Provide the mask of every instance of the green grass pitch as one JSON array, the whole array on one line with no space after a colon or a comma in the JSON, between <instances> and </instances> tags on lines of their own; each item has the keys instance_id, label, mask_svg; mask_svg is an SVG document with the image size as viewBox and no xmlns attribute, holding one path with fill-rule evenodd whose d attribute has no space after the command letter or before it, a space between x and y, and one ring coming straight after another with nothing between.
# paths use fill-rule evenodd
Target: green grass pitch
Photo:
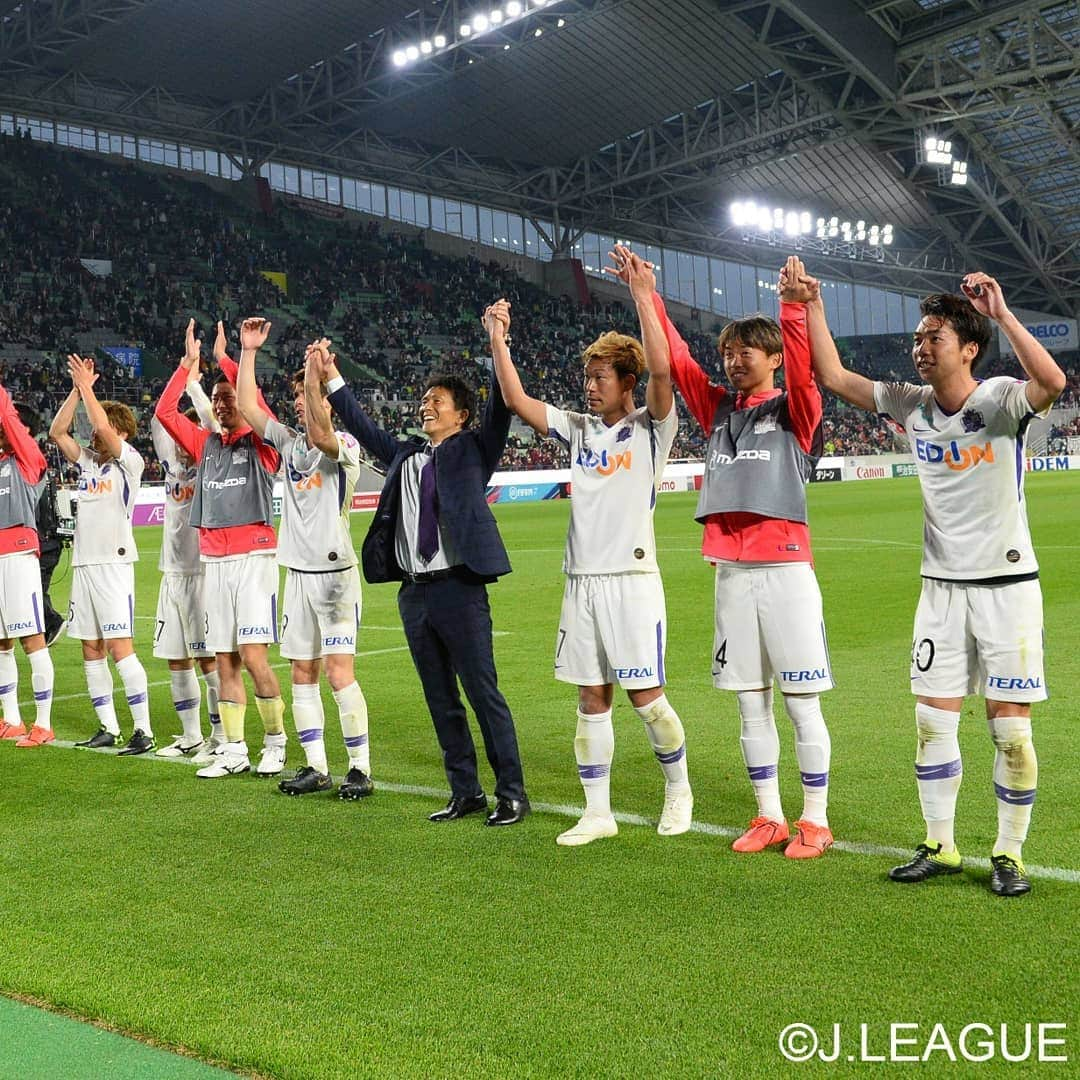
<instances>
[{"instance_id":1,"label":"green grass pitch","mask_svg":"<svg viewBox=\"0 0 1080 1080\"><path fill-rule=\"evenodd\" d=\"M437 747L397 616L394 586L365 587L359 675L370 709L376 796L353 805L326 796L292 800L253 776L201 783L188 765L51 748L30 752L0 744L4 917L0 925L0 987L245 1071L280 1077L778 1076L785 1067L776 1040L786 1024L842 1025L844 1054L828 1071L862 1071L859 1024L872 1054L884 1054L889 1023L918 1023L923 1044L938 1021L954 1039L966 1024L1066 1023L1069 1059L1076 1059L1080 839L1075 741L1080 613L1080 481L1066 474L1029 477L1028 496L1046 603L1047 673L1053 698L1034 712L1041 776L1026 861L1039 869L1031 896L1011 902L991 896L985 867L915 888L887 883L886 869L923 837L913 776L913 704L906 685L911 623L918 590L921 525L916 481L818 485L810 490L812 525L837 687L823 702L833 741L830 820L843 849L796 866L776 853L737 857L717 828L664 840L649 825L624 823L617 838L570 851L553 843L570 819L550 809L518 829L486 830L477 818L437 827L425 819L444 788ZM515 572L491 590L501 682L516 717L530 796L545 807L581 805L573 754L575 691L552 680L552 652L562 587L560 566L568 503L498 507ZM710 688L712 577L701 557L691 495L661 497L655 518L669 611L668 694L685 723L697 822L732 830L752 817L752 799L740 754L735 699ZM958 815L958 843L965 856L986 858L995 834L991 747L980 702L971 699L961 721L965 774ZM625 695L616 701L615 810L656 820L663 780ZM138 578L139 648L152 682L152 713L159 746L176 730L164 664L150 658L159 531L142 529ZM95 729L76 643L57 645L56 728L61 739L85 738ZM781 786L790 819L802 805L789 725L777 707L782 743ZM328 746L336 775L345 763L332 700L326 692ZM997 1061L964 1068L979 1076L1026 1069ZM20 655L22 697L29 698L29 674ZM357 515L353 532L359 542L369 518ZM261 742L252 707L248 740ZM53 596L66 603L67 577ZM131 722L118 694L122 728Z\"/></svg>"}]
</instances>

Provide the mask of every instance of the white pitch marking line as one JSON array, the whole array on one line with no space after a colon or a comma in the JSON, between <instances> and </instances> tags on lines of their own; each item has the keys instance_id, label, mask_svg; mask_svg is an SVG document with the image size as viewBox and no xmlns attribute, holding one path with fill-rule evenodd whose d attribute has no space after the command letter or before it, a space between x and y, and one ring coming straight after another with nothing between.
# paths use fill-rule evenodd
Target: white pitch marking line
<instances>
[{"instance_id":1,"label":"white pitch marking line","mask_svg":"<svg viewBox=\"0 0 1080 1080\"><path fill-rule=\"evenodd\" d=\"M832 844L835 850L847 853L876 857L908 858L912 850L891 846L841 840ZM1080 884L1080 870L1032 864L1026 864L1026 871L1030 877ZM449 795L445 789L377 781L377 791L444 799ZM691 832L720 837L734 837L740 835L743 829L693 820L690 827ZM537 812L578 819L584 812L584 808L565 804L532 803L532 809ZM656 828L657 821L641 815L616 811L613 816L621 824ZM991 867L989 859L964 856L964 865L988 871ZM194 764L187 758L161 758L149 755L137 755L144 760L152 760L168 764ZM47 745L62 748L74 748L74 742L57 740ZM118 749L109 748L92 751L115 757Z\"/></svg>"}]
</instances>

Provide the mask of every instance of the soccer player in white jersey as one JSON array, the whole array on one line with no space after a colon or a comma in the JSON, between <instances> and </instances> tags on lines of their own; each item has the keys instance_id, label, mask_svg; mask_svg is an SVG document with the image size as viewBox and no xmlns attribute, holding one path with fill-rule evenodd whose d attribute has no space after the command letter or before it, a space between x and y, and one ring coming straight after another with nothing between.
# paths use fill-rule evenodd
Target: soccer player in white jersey
<instances>
[{"instance_id":1,"label":"soccer player in white jersey","mask_svg":"<svg viewBox=\"0 0 1080 1080\"><path fill-rule=\"evenodd\" d=\"M4 713L0 728L0 738L16 740L16 747L34 748L56 739L51 724L54 670L46 643L42 583L39 566L40 542L36 526L36 509L47 481L47 464L31 430L24 423L7 390L0 385L0 704ZM37 717L29 733L22 721L18 701L18 672L14 652L14 639L21 640L30 668Z\"/></svg>"},{"instance_id":2,"label":"soccer player in white jersey","mask_svg":"<svg viewBox=\"0 0 1080 1080\"><path fill-rule=\"evenodd\" d=\"M301 432L274 419L259 404L253 354L243 354L238 377L238 407L254 431L281 454L284 470L284 496L278 538L278 563L286 568L281 654L291 661L293 717L307 764L278 786L287 795L302 795L332 788L324 740L325 715L319 684L323 662L336 704L349 761L349 770L338 792L340 799L354 800L372 793L367 704L353 671L361 602L359 574L349 526L352 497L360 472L360 446L351 435L334 430L325 388L311 359L312 352L332 363L328 340L323 339L308 348L308 365L292 378L293 402Z\"/></svg>"},{"instance_id":3,"label":"soccer player in white jersey","mask_svg":"<svg viewBox=\"0 0 1080 1080\"><path fill-rule=\"evenodd\" d=\"M758 811L731 847L739 853L758 853L782 844L785 858L804 860L820 857L834 842L827 814L831 742L819 695L832 687L820 591L814 571L805 490L822 447L822 399L812 377L803 301L787 292L782 283L779 323L760 314L734 320L723 328L716 344L733 391L713 381L691 352L666 313L662 298L653 290L650 298L664 329L667 348L650 366L654 376L668 373L709 442L696 516L703 526L702 554L715 568L713 686L735 693L740 720L740 743ZM778 683L793 729L803 797L802 813L790 829L784 813L778 776L780 744L774 713L774 683ZM615 246L610 272L624 279L637 258L626 247ZM785 366L785 389L775 387L775 372Z\"/></svg>"},{"instance_id":4,"label":"soccer player in white jersey","mask_svg":"<svg viewBox=\"0 0 1080 1080\"><path fill-rule=\"evenodd\" d=\"M960 284L965 296L938 294L924 298L911 352L922 384L875 382L843 367L827 327L818 282L802 273L815 295L807 308L814 367L821 383L849 403L885 415L903 427L911 440L922 492L924 516L923 585L915 620L910 672L918 736L915 772L927 833L911 861L889 871L893 881L916 882L962 870L954 834L955 808L962 775L958 730L964 695L981 692L996 753L993 774L999 828L992 854L991 888L996 895L1015 896L1031 891L1021 858L1037 784L1037 762L1032 742L1031 703L1047 698L1043 667L1042 604L1037 565L1027 522L1023 485L1025 435L1032 417L1045 416L1066 384L1061 368L1007 307L999 284L985 273L969 273ZM1003 331L1028 378L995 377L980 381L973 375L991 338L991 322Z\"/></svg>"},{"instance_id":5,"label":"soccer player in white jersey","mask_svg":"<svg viewBox=\"0 0 1080 1080\"><path fill-rule=\"evenodd\" d=\"M650 301L638 304L645 346L632 337L612 331L601 335L583 353L586 413L564 411L525 394L505 341L510 323L510 304L501 299L484 312L498 380L508 408L542 435L555 437L569 447L572 485L571 514L563 567L567 574L555 652L555 678L578 686L575 754L587 804L578 823L556 839L561 846L579 846L618 833L610 802L610 770L614 752L613 687L620 684L642 722L665 777L665 799L657 831L662 835L679 835L690 829L693 801L688 779L683 725L665 694L666 609L652 525L656 491L679 425L670 378L650 377L646 389L646 407L636 408L633 395L651 353L664 347L663 332ZM644 295L652 272L641 266L634 299Z\"/></svg>"},{"instance_id":6,"label":"soccer player in white jersey","mask_svg":"<svg viewBox=\"0 0 1080 1080\"><path fill-rule=\"evenodd\" d=\"M143 459L128 441L138 429L132 412L124 403L97 400L93 387L98 378L92 361L70 354L69 367L73 388L51 424L50 437L68 461L79 466L78 503L72 561L73 575L67 635L81 640L88 689L101 729L80 745L92 748L114 747L121 737L113 700L113 683L106 656L111 656L123 683L133 722L133 734L120 754L142 754L154 748L149 711L146 673L134 650L134 564L138 557L132 529L132 514L144 467ZM93 428L89 449L83 447L69 434L80 398Z\"/></svg>"},{"instance_id":7,"label":"soccer player in white jersey","mask_svg":"<svg viewBox=\"0 0 1080 1080\"><path fill-rule=\"evenodd\" d=\"M207 649L206 638L205 574L199 551L199 535L189 522L198 469L195 459L177 444L155 415L150 421L154 448L165 473L165 520L158 569L162 573L156 614L153 655L168 662L172 699L182 726L182 733L169 745L157 751L159 757L172 758L189 757L198 764L210 764L214 751L225 743L218 707L220 686L214 654ZM194 407L194 416L206 430L221 432L213 415L212 406L199 381L200 346L195 336L193 319L188 322L183 363L189 372L186 392ZM211 730L209 742L204 741L200 716L201 695L195 669L196 659L203 674Z\"/></svg>"},{"instance_id":8,"label":"soccer player in white jersey","mask_svg":"<svg viewBox=\"0 0 1080 1080\"><path fill-rule=\"evenodd\" d=\"M273 480L280 467L280 455L251 429L240 414L234 385L238 366L223 351L216 357L223 371L210 397L221 432L209 432L183 415L177 406L188 382L188 371L181 365L165 386L154 413L179 446L199 462L189 521L199 532L200 553L206 566L207 647L216 654L221 688L219 707L226 742L196 775L200 779L221 779L247 772L251 768L246 737L245 717L247 698L243 670L251 676L264 733L263 750L254 771L261 776L279 775L287 759L283 706L278 679L269 662L268 645L277 641L277 599L278 585L272 503ZM255 351L265 344L272 324L262 318L243 321L240 334L242 351Z\"/></svg>"}]
</instances>

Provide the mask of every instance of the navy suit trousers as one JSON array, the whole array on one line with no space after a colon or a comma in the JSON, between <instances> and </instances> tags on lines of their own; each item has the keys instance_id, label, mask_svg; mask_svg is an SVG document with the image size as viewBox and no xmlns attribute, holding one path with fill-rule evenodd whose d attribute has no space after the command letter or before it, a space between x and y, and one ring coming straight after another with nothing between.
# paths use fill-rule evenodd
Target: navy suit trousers
<instances>
[{"instance_id":1,"label":"navy suit trousers","mask_svg":"<svg viewBox=\"0 0 1080 1080\"><path fill-rule=\"evenodd\" d=\"M487 757L495 776L496 797L518 800L526 797L514 723L507 703L499 689L493 653L492 624L486 586L453 576L428 583L403 583L398 595L398 604L409 648L420 678L442 753L451 792L454 797L470 797L483 792L478 778L476 750L458 687L458 680L481 728Z\"/></svg>"}]
</instances>

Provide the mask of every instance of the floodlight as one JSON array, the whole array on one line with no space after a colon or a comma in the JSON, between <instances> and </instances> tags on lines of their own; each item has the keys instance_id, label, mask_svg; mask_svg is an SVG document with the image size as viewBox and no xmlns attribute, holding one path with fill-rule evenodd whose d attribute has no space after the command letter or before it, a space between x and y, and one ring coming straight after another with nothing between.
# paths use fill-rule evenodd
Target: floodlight
<instances>
[{"instance_id":1,"label":"floodlight","mask_svg":"<svg viewBox=\"0 0 1080 1080\"><path fill-rule=\"evenodd\" d=\"M425 55L431 54L433 50L433 46L432 42L426 40L421 42L420 47L420 52Z\"/></svg>"},{"instance_id":2,"label":"floodlight","mask_svg":"<svg viewBox=\"0 0 1080 1080\"><path fill-rule=\"evenodd\" d=\"M495 8L490 13L488 17L489 23L493 26L499 25L503 19L503 13L501 9Z\"/></svg>"},{"instance_id":3,"label":"floodlight","mask_svg":"<svg viewBox=\"0 0 1080 1080\"><path fill-rule=\"evenodd\" d=\"M812 231L812 219L809 212L804 211L799 214L799 227L801 233L806 234Z\"/></svg>"},{"instance_id":4,"label":"floodlight","mask_svg":"<svg viewBox=\"0 0 1080 1080\"><path fill-rule=\"evenodd\" d=\"M477 33L482 33L489 28L489 20L487 16L483 14L477 14L472 19L471 23L473 30Z\"/></svg>"},{"instance_id":5,"label":"floodlight","mask_svg":"<svg viewBox=\"0 0 1080 1080\"><path fill-rule=\"evenodd\" d=\"M522 13L522 5L520 0L509 0L505 6L507 17L515 18Z\"/></svg>"},{"instance_id":6,"label":"floodlight","mask_svg":"<svg viewBox=\"0 0 1080 1080\"><path fill-rule=\"evenodd\" d=\"M459 36L464 38L470 36L472 32L472 28L467 22L461 25L459 32Z\"/></svg>"},{"instance_id":7,"label":"floodlight","mask_svg":"<svg viewBox=\"0 0 1080 1080\"><path fill-rule=\"evenodd\" d=\"M435 48L440 49L444 48L447 44L447 40L445 36L441 34L437 34L434 38L434 44Z\"/></svg>"},{"instance_id":8,"label":"floodlight","mask_svg":"<svg viewBox=\"0 0 1080 1080\"><path fill-rule=\"evenodd\" d=\"M795 236L799 235L799 215L793 211L788 211L785 216L784 221L784 231L787 236Z\"/></svg>"},{"instance_id":9,"label":"floodlight","mask_svg":"<svg viewBox=\"0 0 1080 1080\"><path fill-rule=\"evenodd\" d=\"M410 61L414 61L419 58L420 52L416 46L410 46L405 50L407 59Z\"/></svg>"},{"instance_id":10,"label":"floodlight","mask_svg":"<svg viewBox=\"0 0 1080 1080\"><path fill-rule=\"evenodd\" d=\"M398 49L392 55L392 61L395 66L402 67L407 63L407 57L405 51Z\"/></svg>"}]
</instances>

